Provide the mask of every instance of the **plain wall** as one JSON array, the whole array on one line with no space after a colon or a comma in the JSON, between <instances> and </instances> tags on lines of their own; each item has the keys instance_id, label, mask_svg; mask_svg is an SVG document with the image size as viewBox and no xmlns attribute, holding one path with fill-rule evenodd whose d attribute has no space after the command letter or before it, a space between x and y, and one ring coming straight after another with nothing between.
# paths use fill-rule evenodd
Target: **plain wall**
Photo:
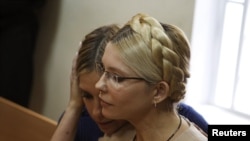
<instances>
[{"instance_id":1,"label":"plain wall","mask_svg":"<svg viewBox=\"0 0 250 141\"><path fill-rule=\"evenodd\" d=\"M72 60L78 48L79 43L88 32L99 26L107 24L116 23L122 25L138 12L146 13L158 19L159 21L177 25L184 30L190 40L191 36L195 0L156 0L152 1L140 0L128 0L124 1L114 0L54 0L48 0L40 19L41 23L40 30L35 57L35 77L30 108L52 119L57 120L67 105L70 93L70 76Z\"/></svg>"},{"instance_id":2,"label":"plain wall","mask_svg":"<svg viewBox=\"0 0 250 141\"><path fill-rule=\"evenodd\" d=\"M218 22L222 16L218 14L221 9L220 4L221 1L215 0L196 0L195 7L193 22L192 34L191 41L192 45L191 54L192 54L190 66L191 76L188 82L187 94L186 101L189 105L203 103L208 103L212 98L214 93L214 89L216 82L217 70L219 59L220 45L218 35L223 28L222 28Z\"/></svg>"}]
</instances>

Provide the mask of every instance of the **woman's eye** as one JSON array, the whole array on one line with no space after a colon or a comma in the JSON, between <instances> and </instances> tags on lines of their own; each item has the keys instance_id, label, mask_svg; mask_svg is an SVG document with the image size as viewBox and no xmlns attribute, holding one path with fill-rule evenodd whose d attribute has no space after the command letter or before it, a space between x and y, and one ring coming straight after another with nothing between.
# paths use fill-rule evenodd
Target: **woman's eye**
<instances>
[{"instance_id":1,"label":"woman's eye","mask_svg":"<svg viewBox=\"0 0 250 141\"><path fill-rule=\"evenodd\" d=\"M116 75L110 72L107 72L106 70L106 75L108 79L112 79L115 80L116 79Z\"/></svg>"},{"instance_id":2,"label":"woman's eye","mask_svg":"<svg viewBox=\"0 0 250 141\"><path fill-rule=\"evenodd\" d=\"M118 83L120 83L124 81L125 79L122 77L117 76L116 80L117 80Z\"/></svg>"},{"instance_id":3,"label":"woman's eye","mask_svg":"<svg viewBox=\"0 0 250 141\"><path fill-rule=\"evenodd\" d=\"M111 78L115 81L117 80L118 76L114 74L113 73Z\"/></svg>"},{"instance_id":4,"label":"woman's eye","mask_svg":"<svg viewBox=\"0 0 250 141\"><path fill-rule=\"evenodd\" d=\"M106 76L109 80L110 79L115 82L119 83L125 80L123 77L121 77L118 75L117 74L106 71L105 74L106 72Z\"/></svg>"},{"instance_id":5,"label":"woman's eye","mask_svg":"<svg viewBox=\"0 0 250 141\"><path fill-rule=\"evenodd\" d=\"M94 97L92 95L86 92L82 92L82 97L86 98L87 99L92 99Z\"/></svg>"},{"instance_id":6,"label":"woman's eye","mask_svg":"<svg viewBox=\"0 0 250 141\"><path fill-rule=\"evenodd\" d=\"M112 77L110 78L114 79L112 80L118 83L120 83L125 80L124 78L119 76L115 74L111 74Z\"/></svg>"}]
</instances>

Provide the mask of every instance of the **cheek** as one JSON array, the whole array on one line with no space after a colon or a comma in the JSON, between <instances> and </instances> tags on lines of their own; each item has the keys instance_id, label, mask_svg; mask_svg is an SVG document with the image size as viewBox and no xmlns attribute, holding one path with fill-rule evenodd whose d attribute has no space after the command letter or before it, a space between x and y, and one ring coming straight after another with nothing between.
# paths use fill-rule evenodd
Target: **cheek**
<instances>
[{"instance_id":1,"label":"cheek","mask_svg":"<svg viewBox=\"0 0 250 141\"><path fill-rule=\"evenodd\" d=\"M88 100L84 100L84 103L87 110L90 115L91 113L92 110L93 112L94 105L93 101Z\"/></svg>"},{"instance_id":2,"label":"cheek","mask_svg":"<svg viewBox=\"0 0 250 141\"><path fill-rule=\"evenodd\" d=\"M94 111L96 106L93 100L85 100L84 104L85 102L86 111L87 109L88 113L93 120L95 120L99 117L98 116L94 114Z\"/></svg>"},{"instance_id":3,"label":"cheek","mask_svg":"<svg viewBox=\"0 0 250 141\"><path fill-rule=\"evenodd\" d=\"M101 116L102 118L101 108L99 99L95 98L89 100L85 100L85 106L88 112L92 119L96 120L100 119Z\"/></svg>"},{"instance_id":4,"label":"cheek","mask_svg":"<svg viewBox=\"0 0 250 141\"><path fill-rule=\"evenodd\" d=\"M131 99L132 99L135 92L131 90L125 89L119 89L117 90L109 91L110 95L110 99L114 102L111 103L117 106L127 104L127 102L131 101Z\"/></svg>"},{"instance_id":5,"label":"cheek","mask_svg":"<svg viewBox=\"0 0 250 141\"><path fill-rule=\"evenodd\" d=\"M134 92L133 95L134 93L133 97L129 100L125 102L127 103L126 105L128 106L125 106L127 114L128 114L128 118L134 118L136 115L136 117L143 116L149 112L153 106L152 105L152 101L150 96L148 95L151 95L147 92Z\"/></svg>"},{"instance_id":6,"label":"cheek","mask_svg":"<svg viewBox=\"0 0 250 141\"><path fill-rule=\"evenodd\" d=\"M151 104L152 98L150 94L150 90L149 92L147 88L146 90L145 87L136 87L136 86L132 89L125 89L118 91L120 92L113 93L113 95L111 95L111 97L115 103L114 104L119 110L123 112L123 111L130 112L134 111L135 112L139 111L141 109L148 109Z\"/></svg>"}]
</instances>

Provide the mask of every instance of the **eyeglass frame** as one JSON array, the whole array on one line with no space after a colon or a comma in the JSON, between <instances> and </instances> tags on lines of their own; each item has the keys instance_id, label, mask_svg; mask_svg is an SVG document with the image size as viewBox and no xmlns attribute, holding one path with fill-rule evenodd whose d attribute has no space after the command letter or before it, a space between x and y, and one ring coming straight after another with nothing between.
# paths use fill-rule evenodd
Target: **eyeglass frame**
<instances>
[{"instance_id":1,"label":"eyeglass frame","mask_svg":"<svg viewBox=\"0 0 250 141\"><path fill-rule=\"evenodd\" d=\"M104 76L108 79L112 79L115 80L115 83L118 84L123 81L129 79L133 79L147 82L148 83L153 83L143 78L139 77L123 77L111 72L105 70L102 63L98 62L96 62L96 69L98 73L102 76L102 75L106 75Z\"/></svg>"}]
</instances>

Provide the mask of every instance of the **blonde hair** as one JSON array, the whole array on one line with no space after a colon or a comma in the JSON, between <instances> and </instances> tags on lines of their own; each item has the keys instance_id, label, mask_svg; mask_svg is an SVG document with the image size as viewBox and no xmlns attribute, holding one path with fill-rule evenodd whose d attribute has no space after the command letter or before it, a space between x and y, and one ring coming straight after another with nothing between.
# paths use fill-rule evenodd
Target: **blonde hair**
<instances>
[{"instance_id":1,"label":"blonde hair","mask_svg":"<svg viewBox=\"0 0 250 141\"><path fill-rule=\"evenodd\" d=\"M186 91L186 87L187 79L190 75L189 72L190 46L186 36L182 30L176 26L168 24L163 24L158 21L154 18L145 14L139 13L133 17L124 27L120 29L116 35L112 38L111 43L117 46L121 56L126 64L135 72L141 77L145 78L147 81L156 83L161 81L165 81L170 85L169 96L167 99L170 103L167 105L173 106L173 103L177 102L184 98ZM173 107L169 107L170 110Z\"/></svg>"}]
</instances>

